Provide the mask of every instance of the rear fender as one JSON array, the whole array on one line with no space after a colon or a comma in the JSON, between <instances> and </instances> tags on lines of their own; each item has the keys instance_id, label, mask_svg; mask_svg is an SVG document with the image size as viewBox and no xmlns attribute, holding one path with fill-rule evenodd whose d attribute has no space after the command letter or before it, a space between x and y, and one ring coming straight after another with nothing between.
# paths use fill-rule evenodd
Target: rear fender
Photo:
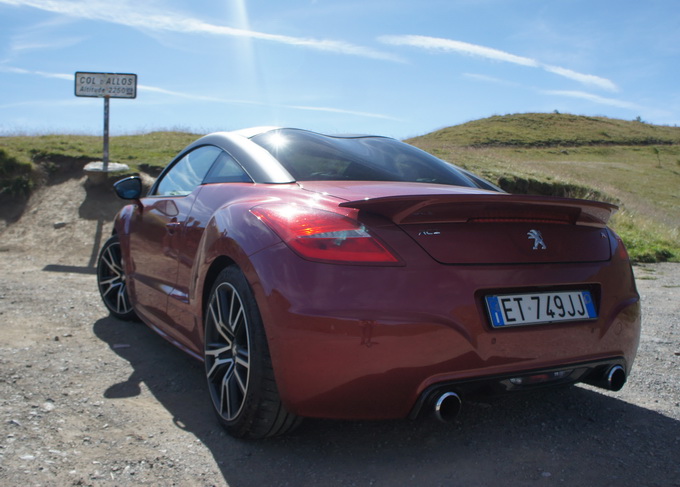
<instances>
[{"instance_id":1,"label":"rear fender","mask_svg":"<svg viewBox=\"0 0 680 487\"><path fill-rule=\"evenodd\" d=\"M263 298L260 289L259 278L249 257L263 249L281 242L279 238L253 215L249 211L253 203L243 203L221 208L213 215L207 224L197 251L194 263L190 289L190 298L193 304L194 312L203 322L203 314L209 293L213 282L211 277L217 273L212 272L214 266L219 266L218 272L226 265L232 263L241 269L254 291L259 306ZM203 339L203 329L199 326L201 343Z\"/></svg>"}]
</instances>

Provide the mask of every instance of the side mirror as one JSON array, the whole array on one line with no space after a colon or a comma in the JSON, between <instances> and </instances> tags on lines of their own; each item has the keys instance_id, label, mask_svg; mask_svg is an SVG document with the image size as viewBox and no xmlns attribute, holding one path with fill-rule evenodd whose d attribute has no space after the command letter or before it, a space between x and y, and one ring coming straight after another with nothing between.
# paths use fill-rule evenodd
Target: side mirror
<instances>
[{"instance_id":1,"label":"side mirror","mask_svg":"<svg viewBox=\"0 0 680 487\"><path fill-rule=\"evenodd\" d=\"M137 176L133 176L117 181L114 185L115 192L121 199L130 200L139 200L142 192L142 184L141 179Z\"/></svg>"}]
</instances>

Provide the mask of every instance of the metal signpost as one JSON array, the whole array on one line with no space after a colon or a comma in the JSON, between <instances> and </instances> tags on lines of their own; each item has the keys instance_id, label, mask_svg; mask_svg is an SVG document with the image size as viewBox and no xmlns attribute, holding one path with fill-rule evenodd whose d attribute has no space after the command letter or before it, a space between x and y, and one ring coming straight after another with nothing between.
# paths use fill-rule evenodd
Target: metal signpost
<instances>
[{"instance_id":1,"label":"metal signpost","mask_svg":"<svg viewBox=\"0 0 680 487\"><path fill-rule=\"evenodd\" d=\"M104 98L104 134L103 157L103 165L101 171L105 173L108 171L109 155L109 102L110 98L136 98L137 82L137 74L80 72L75 72L75 96L82 97L91 97Z\"/></svg>"}]
</instances>

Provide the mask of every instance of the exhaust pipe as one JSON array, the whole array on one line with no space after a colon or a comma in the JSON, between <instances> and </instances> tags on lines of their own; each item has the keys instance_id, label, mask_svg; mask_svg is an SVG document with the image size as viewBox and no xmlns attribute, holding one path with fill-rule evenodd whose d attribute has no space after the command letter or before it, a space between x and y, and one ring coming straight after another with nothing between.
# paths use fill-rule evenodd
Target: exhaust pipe
<instances>
[{"instance_id":1,"label":"exhaust pipe","mask_svg":"<svg viewBox=\"0 0 680 487\"><path fill-rule=\"evenodd\" d=\"M613 391L618 391L622 389L627 379L625 369L620 365L614 365L608 369L603 373L601 373L584 381L585 382L594 386Z\"/></svg>"},{"instance_id":2,"label":"exhaust pipe","mask_svg":"<svg viewBox=\"0 0 680 487\"><path fill-rule=\"evenodd\" d=\"M610 368L606 375L606 388L612 391L617 391L621 390L627 380L625 371L621 365L617 365Z\"/></svg>"},{"instance_id":3,"label":"exhaust pipe","mask_svg":"<svg viewBox=\"0 0 680 487\"><path fill-rule=\"evenodd\" d=\"M434 416L440 421L444 423L449 423L453 422L461 410L462 406L462 401L459 395L454 392L449 391L442 394L435 398L434 407Z\"/></svg>"}]
</instances>

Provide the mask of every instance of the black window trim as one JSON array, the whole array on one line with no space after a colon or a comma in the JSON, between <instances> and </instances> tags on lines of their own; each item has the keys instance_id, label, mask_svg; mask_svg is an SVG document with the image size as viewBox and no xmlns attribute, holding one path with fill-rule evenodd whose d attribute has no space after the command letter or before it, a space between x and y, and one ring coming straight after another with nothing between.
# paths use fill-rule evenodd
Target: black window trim
<instances>
[{"instance_id":1,"label":"black window trim","mask_svg":"<svg viewBox=\"0 0 680 487\"><path fill-rule=\"evenodd\" d=\"M198 145L191 145L176 156L161 172L154 183L149 190L146 196L156 198L169 197L169 195L162 195L156 194L159 184L174 167L174 166L188 154L204 147L213 147L219 150L220 154L217 155L203 178L197 187L206 184L218 184L220 183L212 182L206 183L205 181L208 175L217 162L222 152L226 153L231 159L235 161L238 165L250 179L250 182L254 182L252 177L239 161L231 154L221 146L211 143L206 143ZM184 197L188 195L174 195L171 197Z\"/></svg>"}]
</instances>

